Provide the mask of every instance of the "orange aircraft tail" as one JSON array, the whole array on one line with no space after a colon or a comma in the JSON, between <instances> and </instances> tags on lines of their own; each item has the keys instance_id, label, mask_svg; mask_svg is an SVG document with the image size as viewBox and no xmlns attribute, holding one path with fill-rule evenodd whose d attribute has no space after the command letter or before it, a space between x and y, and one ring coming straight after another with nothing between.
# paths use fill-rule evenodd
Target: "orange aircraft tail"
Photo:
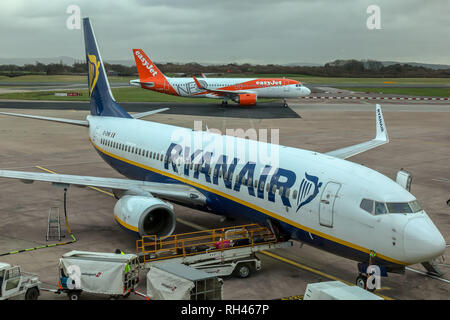
<instances>
[{"instance_id":1,"label":"orange aircraft tail","mask_svg":"<svg viewBox=\"0 0 450 320\"><path fill-rule=\"evenodd\" d=\"M165 79L164 75L148 57L142 49L133 49L133 53L135 60L140 80L147 80L151 79L154 80L161 79Z\"/></svg>"}]
</instances>

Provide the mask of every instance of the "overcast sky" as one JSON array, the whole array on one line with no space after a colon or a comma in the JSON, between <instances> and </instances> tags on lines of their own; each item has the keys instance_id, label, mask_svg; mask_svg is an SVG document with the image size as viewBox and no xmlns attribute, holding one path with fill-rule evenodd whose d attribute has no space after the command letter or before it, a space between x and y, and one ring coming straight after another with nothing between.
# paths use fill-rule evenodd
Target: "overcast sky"
<instances>
[{"instance_id":1,"label":"overcast sky","mask_svg":"<svg viewBox=\"0 0 450 320\"><path fill-rule=\"evenodd\" d=\"M0 58L24 58L68 56L76 58L84 58L84 47L82 30L70 30L65 26L69 16L66 12L68 6L74 4L80 7L82 17L90 16L103 58L107 60L132 60L131 48L143 48L154 61L175 62L226 63L232 62L269 63L278 64L302 62L324 63L332 60L352 58L450 64L450 0L339 0L283 0L279 1L267 0L122 0L118 1L110 0L0 0L0 31L1 45ZM369 5L378 5L381 11L381 29L368 30L366 22L370 15L366 11Z\"/></svg>"}]
</instances>

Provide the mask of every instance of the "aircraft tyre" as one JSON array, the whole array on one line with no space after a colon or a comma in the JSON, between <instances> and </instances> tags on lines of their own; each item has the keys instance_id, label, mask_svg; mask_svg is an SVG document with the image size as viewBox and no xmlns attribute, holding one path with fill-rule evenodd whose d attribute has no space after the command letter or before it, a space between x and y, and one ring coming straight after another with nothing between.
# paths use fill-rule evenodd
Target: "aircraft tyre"
<instances>
[{"instance_id":1,"label":"aircraft tyre","mask_svg":"<svg viewBox=\"0 0 450 320\"><path fill-rule=\"evenodd\" d=\"M365 289L367 280L367 276L363 275L364 274L359 274L356 279L356 285L361 288Z\"/></svg>"},{"instance_id":2,"label":"aircraft tyre","mask_svg":"<svg viewBox=\"0 0 450 320\"><path fill-rule=\"evenodd\" d=\"M374 292L375 290L375 288L372 289L366 288L366 286L368 278L365 274L361 274L361 272L356 279L356 284L357 286L366 290L370 292Z\"/></svg>"}]
</instances>

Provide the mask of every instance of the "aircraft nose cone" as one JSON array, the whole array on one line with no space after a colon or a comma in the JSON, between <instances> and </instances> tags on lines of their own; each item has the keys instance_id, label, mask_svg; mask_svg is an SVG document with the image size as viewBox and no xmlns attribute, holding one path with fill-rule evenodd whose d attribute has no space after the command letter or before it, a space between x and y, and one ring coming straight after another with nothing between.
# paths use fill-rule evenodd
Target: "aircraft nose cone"
<instances>
[{"instance_id":1,"label":"aircraft nose cone","mask_svg":"<svg viewBox=\"0 0 450 320\"><path fill-rule=\"evenodd\" d=\"M429 261L443 254L445 250L446 246L444 238L434 224L429 219L421 218L415 218L408 222L404 230L404 248L406 257L411 264L416 263Z\"/></svg>"}]
</instances>

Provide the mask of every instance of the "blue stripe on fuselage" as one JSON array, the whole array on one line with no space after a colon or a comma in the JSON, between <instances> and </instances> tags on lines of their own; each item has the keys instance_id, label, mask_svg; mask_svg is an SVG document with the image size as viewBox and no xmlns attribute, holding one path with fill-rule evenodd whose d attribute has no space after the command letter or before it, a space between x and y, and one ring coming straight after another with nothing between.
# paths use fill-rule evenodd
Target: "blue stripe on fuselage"
<instances>
[{"instance_id":1,"label":"blue stripe on fuselage","mask_svg":"<svg viewBox=\"0 0 450 320\"><path fill-rule=\"evenodd\" d=\"M269 216L259 211L232 200L208 191L179 181L159 173L148 170L115 158L104 153L93 145L95 149L104 160L113 168L128 178L135 180L140 180L163 183L174 183L188 185L203 193L207 199L207 207L212 209L202 208L198 208L211 213L227 216L243 219L266 225L269 218L278 222L282 232L287 235L292 239L300 241L325 251L356 261L369 263L369 255L364 252L325 238L316 235ZM387 266L400 266L397 264L377 257L372 260L372 263Z\"/></svg>"}]
</instances>

